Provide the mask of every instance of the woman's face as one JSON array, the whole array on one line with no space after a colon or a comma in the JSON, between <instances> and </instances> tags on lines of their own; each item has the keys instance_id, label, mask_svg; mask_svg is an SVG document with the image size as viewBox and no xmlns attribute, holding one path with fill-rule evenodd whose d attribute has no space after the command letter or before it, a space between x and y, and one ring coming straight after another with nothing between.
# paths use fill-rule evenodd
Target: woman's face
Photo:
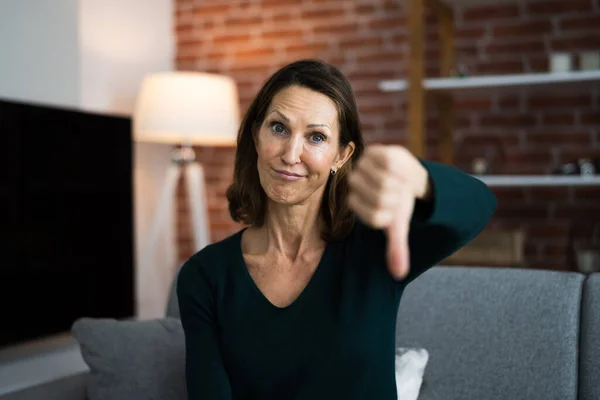
<instances>
[{"instance_id":1,"label":"woman's face","mask_svg":"<svg viewBox=\"0 0 600 400\"><path fill-rule=\"evenodd\" d=\"M260 183L269 199L278 203L291 205L302 204L308 201L316 201L320 202L331 170L338 170L352 154L354 147L353 142L341 149L339 142L340 137L337 106L330 98L322 94L300 86L290 86L277 93L273 98L263 123L256 134L255 141L258 156L257 165Z\"/></svg>"}]
</instances>

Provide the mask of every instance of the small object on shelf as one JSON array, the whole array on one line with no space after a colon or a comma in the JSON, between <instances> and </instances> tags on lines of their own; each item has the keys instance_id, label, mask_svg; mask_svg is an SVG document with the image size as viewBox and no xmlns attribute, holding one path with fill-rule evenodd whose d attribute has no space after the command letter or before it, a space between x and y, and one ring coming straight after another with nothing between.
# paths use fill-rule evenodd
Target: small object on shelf
<instances>
[{"instance_id":1,"label":"small object on shelf","mask_svg":"<svg viewBox=\"0 0 600 400\"><path fill-rule=\"evenodd\" d=\"M596 173L596 169L593 161L590 159L584 158L586 159L580 159L578 163L579 164L580 174L584 177L593 177Z\"/></svg>"},{"instance_id":2,"label":"small object on shelf","mask_svg":"<svg viewBox=\"0 0 600 400\"><path fill-rule=\"evenodd\" d=\"M598 51L594 51L584 52L580 53L580 57L579 62L580 66L580 70L589 71L600 70L600 50Z\"/></svg>"},{"instance_id":3,"label":"small object on shelf","mask_svg":"<svg viewBox=\"0 0 600 400\"><path fill-rule=\"evenodd\" d=\"M575 256L576 265L579 272L587 274L600 272L600 224L595 224L591 238L584 238L574 241L573 245Z\"/></svg>"},{"instance_id":4,"label":"small object on shelf","mask_svg":"<svg viewBox=\"0 0 600 400\"><path fill-rule=\"evenodd\" d=\"M561 165L554 169L553 174L556 175L566 175L568 176L579 175L579 167L578 163L573 162L569 162Z\"/></svg>"},{"instance_id":5,"label":"small object on shelf","mask_svg":"<svg viewBox=\"0 0 600 400\"><path fill-rule=\"evenodd\" d=\"M572 69L572 59L571 54L564 52L560 52L558 53L554 53L551 55L550 70L553 73L557 73L570 72Z\"/></svg>"},{"instance_id":6,"label":"small object on shelf","mask_svg":"<svg viewBox=\"0 0 600 400\"><path fill-rule=\"evenodd\" d=\"M600 158L581 158L579 160L563 164L554 169L553 172L554 175L563 175L572 176L579 175L583 177L594 177L597 173L600 168Z\"/></svg>"},{"instance_id":7,"label":"small object on shelf","mask_svg":"<svg viewBox=\"0 0 600 400\"><path fill-rule=\"evenodd\" d=\"M469 76L469 70L465 63L459 62L456 67L455 76L459 78L464 78Z\"/></svg>"},{"instance_id":8,"label":"small object on shelf","mask_svg":"<svg viewBox=\"0 0 600 400\"><path fill-rule=\"evenodd\" d=\"M485 175L488 171L488 163L486 159L482 157L481 157L474 159L472 163L472 168L473 174L478 175Z\"/></svg>"},{"instance_id":9,"label":"small object on shelf","mask_svg":"<svg viewBox=\"0 0 600 400\"><path fill-rule=\"evenodd\" d=\"M592 247L588 248L581 248L576 251L577 266L579 271L587 274L591 273L600 272L600 246L596 246L596 248Z\"/></svg>"},{"instance_id":10,"label":"small object on shelf","mask_svg":"<svg viewBox=\"0 0 600 400\"><path fill-rule=\"evenodd\" d=\"M525 232L521 229L486 229L481 232L469 243L443 261L443 265L487 265L508 266L517 267L522 265L524 258Z\"/></svg>"}]
</instances>

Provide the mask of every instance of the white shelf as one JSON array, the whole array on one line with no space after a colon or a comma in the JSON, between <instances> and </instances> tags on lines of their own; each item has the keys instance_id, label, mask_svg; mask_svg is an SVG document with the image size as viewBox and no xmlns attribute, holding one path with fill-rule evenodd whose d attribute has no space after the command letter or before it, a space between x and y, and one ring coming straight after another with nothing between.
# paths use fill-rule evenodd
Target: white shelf
<instances>
[{"instance_id":1,"label":"white shelf","mask_svg":"<svg viewBox=\"0 0 600 400\"><path fill-rule=\"evenodd\" d=\"M441 2L451 7L458 6L477 6L495 4L508 4L512 3L513 4L518 4L518 0L442 0Z\"/></svg>"},{"instance_id":2,"label":"white shelf","mask_svg":"<svg viewBox=\"0 0 600 400\"><path fill-rule=\"evenodd\" d=\"M536 73L505 75L498 75L478 76L458 78L430 78L423 81L424 88L431 91L448 91L470 89L484 89L510 87L518 87L537 86L567 83L573 83L600 82L600 70L592 71L578 71L559 73ZM408 89L408 80L384 80L379 83L380 90L387 92L391 92L404 91Z\"/></svg>"},{"instance_id":3,"label":"white shelf","mask_svg":"<svg viewBox=\"0 0 600 400\"><path fill-rule=\"evenodd\" d=\"M514 187L537 186L600 186L600 176L586 177L576 176L532 175L497 175L481 176L473 175L474 177L479 179L491 187Z\"/></svg>"}]
</instances>

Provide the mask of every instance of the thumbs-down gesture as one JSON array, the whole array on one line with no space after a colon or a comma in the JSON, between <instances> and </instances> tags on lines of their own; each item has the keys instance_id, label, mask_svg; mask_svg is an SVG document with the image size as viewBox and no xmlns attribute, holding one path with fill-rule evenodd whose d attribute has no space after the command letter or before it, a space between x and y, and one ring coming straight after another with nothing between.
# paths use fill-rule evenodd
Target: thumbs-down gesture
<instances>
[{"instance_id":1,"label":"thumbs-down gesture","mask_svg":"<svg viewBox=\"0 0 600 400\"><path fill-rule=\"evenodd\" d=\"M390 274L396 279L403 279L409 273L409 254L408 237L410 224L416 199L426 199L430 193L428 173L419 160L402 146L368 145L349 178L350 191L349 206L364 223L374 228L384 229L387 237L387 263Z\"/></svg>"}]
</instances>

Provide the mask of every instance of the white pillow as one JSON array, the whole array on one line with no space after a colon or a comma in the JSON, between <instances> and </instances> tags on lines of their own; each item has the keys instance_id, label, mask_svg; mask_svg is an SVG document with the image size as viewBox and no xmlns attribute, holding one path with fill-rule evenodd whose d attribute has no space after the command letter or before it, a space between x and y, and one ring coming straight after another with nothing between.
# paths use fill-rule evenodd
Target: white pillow
<instances>
[{"instance_id":1,"label":"white pillow","mask_svg":"<svg viewBox=\"0 0 600 400\"><path fill-rule=\"evenodd\" d=\"M406 348L400 347L396 349L395 363L396 381L398 400L417 400L419 395L425 369L429 356L427 350L420 348Z\"/></svg>"}]
</instances>

